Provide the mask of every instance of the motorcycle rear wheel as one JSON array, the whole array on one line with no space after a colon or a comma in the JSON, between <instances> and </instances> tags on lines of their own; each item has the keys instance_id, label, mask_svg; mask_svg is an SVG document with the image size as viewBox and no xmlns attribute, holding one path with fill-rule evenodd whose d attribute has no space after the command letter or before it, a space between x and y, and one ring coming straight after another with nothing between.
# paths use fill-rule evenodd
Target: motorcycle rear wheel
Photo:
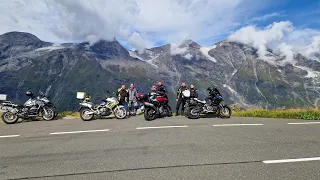
<instances>
[{"instance_id":1,"label":"motorcycle rear wheel","mask_svg":"<svg viewBox=\"0 0 320 180\"><path fill-rule=\"evenodd\" d=\"M155 111L151 108L146 108L144 112L144 116L145 120L150 121L154 120L155 118L156 120L156 113L152 113L152 111Z\"/></svg>"},{"instance_id":2,"label":"motorcycle rear wheel","mask_svg":"<svg viewBox=\"0 0 320 180\"><path fill-rule=\"evenodd\" d=\"M10 112L4 112L2 115L2 120L7 124L13 124L17 123L17 122L19 118L17 115Z\"/></svg>"},{"instance_id":3,"label":"motorcycle rear wheel","mask_svg":"<svg viewBox=\"0 0 320 180\"><path fill-rule=\"evenodd\" d=\"M89 121L93 119L94 115L95 114L85 114L92 111L88 108L84 108L80 110L80 118L84 121Z\"/></svg>"}]
</instances>

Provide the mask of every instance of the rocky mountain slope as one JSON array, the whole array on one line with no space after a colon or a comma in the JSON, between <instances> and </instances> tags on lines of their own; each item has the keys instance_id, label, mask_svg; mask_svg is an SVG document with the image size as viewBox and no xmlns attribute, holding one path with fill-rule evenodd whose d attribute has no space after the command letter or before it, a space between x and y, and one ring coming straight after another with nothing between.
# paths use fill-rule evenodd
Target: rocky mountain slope
<instances>
[{"instance_id":1,"label":"rocky mountain slope","mask_svg":"<svg viewBox=\"0 0 320 180\"><path fill-rule=\"evenodd\" d=\"M311 107L318 106L320 85L320 59L310 60L297 53L294 58L296 63L279 66L259 59L255 49L249 46L235 42L223 41L215 44L211 47L203 47L190 40L177 44L169 44L145 50L141 55L135 51L128 51L117 41L100 41L92 46L87 43L73 44L55 44L42 41L32 34L19 32L10 32L0 36L0 93L8 94L11 100L19 102L26 100L24 93L30 89L36 93L41 90L47 93L52 101L57 104L60 110L75 110L79 107L76 98L76 91L85 91L90 93L96 102L102 99L107 90L114 91L123 83L135 83L140 92L147 92L160 78L170 91L171 104L175 107L174 94L181 81L185 80L188 84L193 83L199 89L201 98L205 97L207 87L214 85L219 87L228 104L238 103L245 107L256 106L267 108L280 107ZM269 52L269 56L273 57L277 62L285 58Z\"/></svg>"}]
</instances>

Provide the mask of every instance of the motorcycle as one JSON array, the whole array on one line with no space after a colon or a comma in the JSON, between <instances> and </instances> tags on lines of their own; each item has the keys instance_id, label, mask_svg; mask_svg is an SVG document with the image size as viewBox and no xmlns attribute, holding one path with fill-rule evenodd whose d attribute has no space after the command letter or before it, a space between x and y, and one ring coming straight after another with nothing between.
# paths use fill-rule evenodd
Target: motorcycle
<instances>
[{"instance_id":1,"label":"motorcycle","mask_svg":"<svg viewBox=\"0 0 320 180\"><path fill-rule=\"evenodd\" d=\"M143 103L144 107L144 116L145 120L149 121L153 120L157 118L170 117L172 116L172 111L170 106L168 103L168 98L167 98L163 95L161 95L157 93L152 93L148 94L138 94L138 100Z\"/></svg>"},{"instance_id":2,"label":"motorcycle","mask_svg":"<svg viewBox=\"0 0 320 180\"><path fill-rule=\"evenodd\" d=\"M44 120L48 121L53 119L54 117L54 113L53 109L47 106L46 106L44 102L38 99L33 97L33 93L29 91L25 94L30 98L23 104L25 105L20 105L12 103L11 101L1 100L5 101L1 103L0 108L3 113L2 116L2 120L7 124L12 124L16 123L19 119L20 118L25 119L34 118L32 117L42 116L43 120Z\"/></svg>"},{"instance_id":3,"label":"motorcycle","mask_svg":"<svg viewBox=\"0 0 320 180\"><path fill-rule=\"evenodd\" d=\"M115 117L118 119L122 119L126 118L127 114L127 112L124 106L120 105L118 99L115 97L109 97L107 94L106 99L102 100L100 104L95 104L90 101L91 99L90 97L86 97L86 93L78 92L77 99L83 101L79 103L80 107L79 111L81 119L84 121L88 121L92 120L95 115L100 117L104 116L108 116L114 113Z\"/></svg>"},{"instance_id":4,"label":"motorcycle","mask_svg":"<svg viewBox=\"0 0 320 180\"><path fill-rule=\"evenodd\" d=\"M190 91L186 90L182 92L184 97L187 98L186 104L185 107L185 115L190 119L198 119L200 116L200 114L219 114L220 117L225 118L230 118L231 116L231 109L229 106L222 104L223 99L221 94L220 93L217 88L215 88L211 89L210 86L207 90L209 91L209 96L204 100L200 100L196 98L190 98Z\"/></svg>"},{"instance_id":5,"label":"motorcycle","mask_svg":"<svg viewBox=\"0 0 320 180\"><path fill-rule=\"evenodd\" d=\"M54 118L57 117L58 113L57 109L52 102L50 102L48 98L46 96L42 91L39 91L39 96L37 96L37 99L43 102L44 102L45 106L49 107L50 108L54 111Z\"/></svg>"}]
</instances>

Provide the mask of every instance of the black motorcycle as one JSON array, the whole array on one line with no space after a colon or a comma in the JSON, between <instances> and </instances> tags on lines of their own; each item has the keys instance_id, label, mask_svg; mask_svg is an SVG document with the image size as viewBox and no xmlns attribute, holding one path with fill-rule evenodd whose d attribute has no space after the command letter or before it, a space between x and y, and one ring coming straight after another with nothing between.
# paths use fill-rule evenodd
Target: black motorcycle
<instances>
[{"instance_id":1,"label":"black motorcycle","mask_svg":"<svg viewBox=\"0 0 320 180\"><path fill-rule=\"evenodd\" d=\"M230 118L231 116L231 109L229 106L222 104L223 98L218 89L214 87L213 89L209 87L207 90L209 91L209 96L204 100L200 100L196 98L190 98L190 91L186 89L183 93L184 97L186 98L185 113L186 116L191 119L196 119L200 117L200 114L216 114L216 113L222 118Z\"/></svg>"},{"instance_id":2,"label":"black motorcycle","mask_svg":"<svg viewBox=\"0 0 320 180\"><path fill-rule=\"evenodd\" d=\"M149 121L153 120L157 118L171 117L172 115L172 111L170 106L168 103L169 101L166 95L161 94L157 93L150 93L148 94L138 94L138 96L137 98L139 102L143 103L144 107L144 116L145 120Z\"/></svg>"},{"instance_id":3,"label":"black motorcycle","mask_svg":"<svg viewBox=\"0 0 320 180\"><path fill-rule=\"evenodd\" d=\"M13 124L17 122L19 118L27 119L39 116L42 116L43 120L44 120L48 121L53 119L55 115L53 109L49 107L46 106L44 102L38 99L33 97L33 92L29 91L25 94L30 98L22 105L15 104L10 101L5 101L0 105L1 109L4 113L2 115L2 120L7 124Z\"/></svg>"}]
</instances>

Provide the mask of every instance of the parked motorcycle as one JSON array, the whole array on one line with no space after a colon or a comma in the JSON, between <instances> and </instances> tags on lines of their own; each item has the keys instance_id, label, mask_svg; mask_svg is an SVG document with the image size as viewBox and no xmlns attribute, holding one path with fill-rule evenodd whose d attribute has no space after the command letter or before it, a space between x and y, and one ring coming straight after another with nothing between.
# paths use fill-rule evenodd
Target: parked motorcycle
<instances>
[{"instance_id":1,"label":"parked motorcycle","mask_svg":"<svg viewBox=\"0 0 320 180\"><path fill-rule=\"evenodd\" d=\"M207 90L209 91L209 96L204 100L200 100L196 98L190 98L190 91L188 90L183 91L183 96L187 99L185 107L185 114L188 118L192 119L196 119L200 117L200 114L214 114L218 113L220 117L225 118L230 118L231 116L231 110L229 106L222 104L223 99L221 94L220 93L217 88L215 88L211 89L210 86Z\"/></svg>"},{"instance_id":2,"label":"parked motorcycle","mask_svg":"<svg viewBox=\"0 0 320 180\"><path fill-rule=\"evenodd\" d=\"M6 101L6 98L1 104L1 111L5 113L2 114L2 120L7 124L13 124L17 122L19 118L28 119L33 117L42 116L43 120L44 120L48 121L53 119L54 117L54 113L53 109L49 107L42 101L37 98L33 98L33 94L31 91L27 91L26 94L29 98L26 102L22 105L15 104L10 101Z\"/></svg>"},{"instance_id":3,"label":"parked motorcycle","mask_svg":"<svg viewBox=\"0 0 320 180\"><path fill-rule=\"evenodd\" d=\"M126 118L127 114L127 112L124 106L120 105L118 99L115 97L106 96L106 99L103 99L100 104L95 104L91 102L91 98L87 95L85 93L79 92L78 91L77 98L79 100L83 101L79 103L80 107L79 111L81 119L84 121L88 121L92 120L95 115L100 117L104 116L108 116L114 113L115 117L118 119L122 119Z\"/></svg>"},{"instance_id":4,"label":"parked motorcycle","mask_svg":"<svg viewBox=\"0 0 320 180\"><path fill-rule=\"evenodd\" d=\"M148 94L138 94L138 100L144 104L144 116L145 120L149 121L153 120L157 118L167 117L171 117L172 115L172 111L170 106L168 103L168 98L167 98L163 95L161 95L157 93L152 93Z\"/></svg>"}]
</instances>

